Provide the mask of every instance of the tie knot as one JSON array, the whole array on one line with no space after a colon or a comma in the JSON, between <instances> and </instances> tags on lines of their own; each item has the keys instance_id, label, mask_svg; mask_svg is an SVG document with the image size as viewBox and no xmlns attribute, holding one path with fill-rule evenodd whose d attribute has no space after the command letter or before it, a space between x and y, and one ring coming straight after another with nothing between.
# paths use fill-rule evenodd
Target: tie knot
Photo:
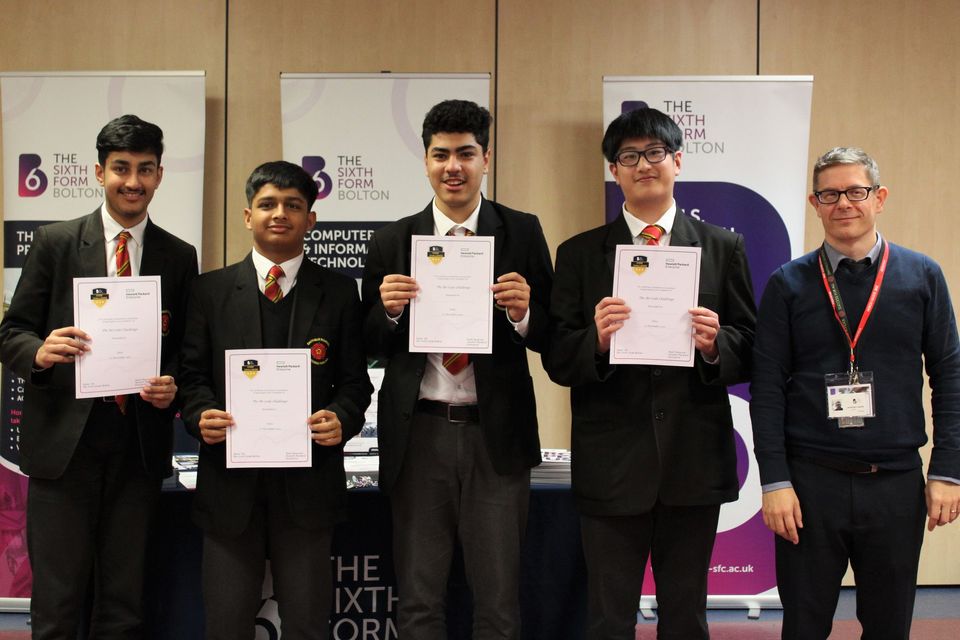
<instances>
[{"instance_id":1,"label":"tie knot","mask_svg":"<svg viewBox=\"0 0 960 640\"><path fill-rule=\"evenodd\" d=\"M118 243L122 245L126 244L132 236L128 231L124 230L119 233L118 238Z\"/></svg>"},{"instance_id":2,"label":"tie knot","mask_svg":"<svg viewBox=\"0 0 960 640\"><path fill-rule=\"evenodd\" d=\"M458 225L456 225L447 232L446 236L453 236L460 235L456 232L459 230L463 231L462 236L475 236L476 234L471 230L465 227Z\"/></svg>"},{"instance_id":3,"label":"tie knot","mask_svg":"<svg viewBox=\"0 0 960 640\"><path fill-rule=\"evenodd\" d=\"M273 278L271 279L278 280L285 275L283 269L278 265L273 265L270 269L268 273L268 279Z\"/></svg>"},{"instance_id":4,"label":"tie knot","mask_svg":"<svg viewBox=\"0 0 960 640\"><path fill-rule=\"evenodd\" d=\"M660 240L665 233L665 229L659 225L647 225L639 234L641 239L645 240L647 245L658 245Z\"/></svg>"}]
</instances>

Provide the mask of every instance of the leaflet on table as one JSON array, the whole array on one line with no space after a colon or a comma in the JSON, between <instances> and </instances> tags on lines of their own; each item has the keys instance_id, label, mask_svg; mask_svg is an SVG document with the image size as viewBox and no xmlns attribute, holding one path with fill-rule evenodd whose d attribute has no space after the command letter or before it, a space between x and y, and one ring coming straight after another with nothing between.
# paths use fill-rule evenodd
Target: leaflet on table
<instances>
[{"instance_id":1,"label":"leaflet on table","mask_svg":"<svg viewBox=\"0 0 960 640\"><path fill-rule=\"evenodd\" d=\"M492 352L493 316L493 294L490 288L493 283L494 238L489 236L413 236L411 242L411 275L419 285L419 294L410 304L409 352L488 354Z\"/></svg>"},{"instance_id":2,"label":"leaflet on table","mask_svg":"<svg viewBox=\"0 0 960 640\"><path fill-rule=\"evenodd\" d=\"M225 351L226 409L233 417L236 426L226 429L226 468L309 467L312 463L312 444L308 422L311 411L310 349L244 349Z\"/></svg>"},{"instance_id":3,"label":"leaflet on table","mask_svg":"<svg viewBox=\"0 0 960 640\"><path fill-rule=\"evenodd\" d=\"M74 325L90 335L90 351L77 358L75 364L75 398L88 398L139 393L149 378L160 374L161 346L161 276L142 276L138 277L73 278Z\"/></svg>"},{"instance_id":4,"label":"leaflet on table","mask_svg":"<svg viewBox=\"0 0 960 640\"><path fill-rule=\"evenodd\" d=\"M640 364L690 367L694 365L695 348L689 309L698 305L701 247L683 247L636 245L618 245L616 249L613 296L621 298L631 310L629 318L611 339L610 364Z\"/></svg>"}]
</instances>

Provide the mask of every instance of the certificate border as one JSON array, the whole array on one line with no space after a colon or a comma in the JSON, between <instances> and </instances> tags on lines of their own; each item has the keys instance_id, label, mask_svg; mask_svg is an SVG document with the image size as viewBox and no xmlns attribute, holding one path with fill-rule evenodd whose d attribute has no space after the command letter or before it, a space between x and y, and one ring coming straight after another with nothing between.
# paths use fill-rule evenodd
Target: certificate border
<instances>
[{"instance_id":1,"label":"certificate border","mask_svg":"<svg viewBox=\"0 0 960 640\"><path fill-rule=\"evenodd\" d=\"M161 276L157 275L150 276L114 277L73 277L74 321L74 325L83 329L78 316L80 304L80 288L86 289L98 284L109 285L111 288L116 285L132 283L149 283L155 286L157 340L154 359L156 375L160 374L162 343L162 325L161 321L162 307L162 289ZM82 391L83 381L82 355L75 363L75 399L82 399L100 398L107 396L139 394L142 386L136 386L99 390L95 392Z\"/></svg>"},{"instance_id":2,"label":"certificate border","mask_svg":"<svg viewBox=\"0 0 960 640\"><path fill-rule=\"evenodd\" d=\"M408 334L408 350L412 353L442 353L493 354L493 311L487 317L486 335L487 333L487 347L454 346L436 347L426 347L415 345L413 328L415 321L417 303L413 299L410 306L410 324ZM489 267L488 280L492 286L494 275L495 245L493 236L442 236L412 235L411 240L411 277L416 278L416 260L417 252L420 243L432 243L441 242L447 244L489 244L491 258ZM492 291L488 291L489 301L492 307L494 303Z\"/></svg>"},{"instance_id":3,"label":"certificate border","mask_svg":"<svg viewBox=\"0 0 960 640\"><path fill-rule=\"evenodd\" d=\"M230 382L232 359L237 358L244 360L251 356L266 357L290 356L295 355L303 359L308 375L305 379L307 405L304 425L306 426L306 419L312 414L312 374L309 349L289 348L289 349L230 349L224 351L225 359L225 410L230 413L232 390ZM226 449L225 464L227 468L311 468L313 461L313 443L311 439L308 449L306 461L268 460L259 460L255 462L241 462L233 459L233 452L232 439L228 434L225 445Z\"/></svg>"},{"instance_id":4,"label":"certificate border","mask_svg":"<svg viewBox=\"0 0 960 640\"><path fill-rule=\"evenodd\" d=\"M615 246L613 294L616 298L619 289L620 271L617 267L618 261L622 253L631 252L639 250L663 254L674 253L688 255L694 255L697 278L693 291L693 298L689 308L698 306L699 298L700 276L702 253L702 247L621 244ZM651 358L628 358L615 356L615 345L618 333L614 333L611 339L609 364L668 366L693 367L695 363L696 351L693 335L690 336L691 349L689 358L685 360L675 360Z\"/></svg>"}]
</instances>

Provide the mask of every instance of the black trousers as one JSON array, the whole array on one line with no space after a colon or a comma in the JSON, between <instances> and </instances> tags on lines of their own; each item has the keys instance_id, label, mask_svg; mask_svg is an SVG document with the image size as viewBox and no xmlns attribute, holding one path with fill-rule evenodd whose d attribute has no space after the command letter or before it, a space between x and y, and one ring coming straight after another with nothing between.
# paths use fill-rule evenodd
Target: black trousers
<instances>
[{"instance_id":1,"label":"black trousers","mask_svg":"<svg viewBox=\"0 0 960 640\"><path fill-rule=\"evenodd\" d=\"M473 597L473 639L480 640L491 638L518 639L520 635L519 581L521 544L526 527L529 503L529 471L507 476L498 475L493 469L480 426L476 423L450 423L444 418L418 413L414 417L403 467L391 497L395 570L398 583L398 636L404 640L434 640L446 638L446 599L448 577L457 539L461 542L466 575Z\"/></svg>"},{"instance_id":2,"label":"black trousers","mask_svg":"<svg viewBox=\"0 0 960 640\"><path fill-rule=\"evenodd\" d=\"M921 469L860 474L837 471L803 460L790 460L791 479L800 502L804 526L799 531L799 544L795 545L777 537L776 544L777 581L784 612L782 639L825 640L830 634L842 580L849 562L854 572L857 591L857 616L863 628L862 640L908 640L916 590L916 581L925 517L924 483Z\"/></svg>"},{"instance_id":3,"label":"black trousers","mask_svg":"<svg viewBox=\"0 0 960 640\"><path fill-rule=\"evenodd\" d=\"M86 625L87 603L92 599L88 637L100 640L142 638L142 607L144 554L150 523L159 495L161 479L148 477L143 468L135 425L112 404L96 401L76 450L63 476L55 480L31 478L29 482L27 513L28 548L33 572L33 586L31 602L32 637L36 640L75 640ZM92 598L88 599L88 588L93 585Z\"/></svg>"},{"instance_id":4,"label":"black trousers","mask_svg":"<svg viewBox=\"0 0 960 640\"><path fill-rule=\"evenodd\" d=\"M706 618L707 575L721 506L669 506L657 502L649 513L631 516L581 516L581 530L588 577L588 640L633 640L645 568L649 556L655 578L658 619L657 635L659 639L709 639Z\"/></svg>"},{"instance_id":5,"label":"black trousers","mask_svg":"<svg viewBox=\"0 0 960 640\"><path fill-rule=\"evenodd\" d=\"M332 527L311 530L300 527L290 518L282 470L261 470L256 501L246 530L234 537L205 532L202 566L202 588L206 620L206 639L211 640L251 640L255 633L255 620L263 602L262 591L266 559L270 558L274 597L277 602L284 640L326 640L329 636L329 622L333 590L330 553L332 536Z\"/></svg>"}]
</instances>

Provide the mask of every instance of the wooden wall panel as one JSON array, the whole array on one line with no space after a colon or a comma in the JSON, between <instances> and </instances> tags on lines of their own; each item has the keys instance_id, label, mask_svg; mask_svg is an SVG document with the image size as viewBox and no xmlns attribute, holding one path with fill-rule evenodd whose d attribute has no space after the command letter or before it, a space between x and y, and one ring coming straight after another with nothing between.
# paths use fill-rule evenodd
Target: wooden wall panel
<instances>
[{"instance_id":1,"label":"wooden wall panel","mask_svg":"<svg viewBox=\"0 0 960 640\"><path fill-rule=\"evenodd\" d=\"M615 75L752 75L756 68L756 1L703 2L698 0L637 2L621 0L595 3L567 0L545 3L522 0L501 0L499 4L497 117L499 125L496 141L498 198L510 206L539 214L552 251L568 237L603 223L602 116L602 77ZM536 359L531 358L538 400L541 436L545 447L568 447L570 426L568 391L550 382Z\"/></svg>"},{"instance_id":2,"label":"wooden wall panel","mask_svg":"<svg viewBox=\"0 0 960 640\"><path fill-rule=\"evenodd\" d=\"M954 152L960 144L960 58L957 54L957 26L960 22L960 5L952 0L932 0L921 3L881 0L856 2L760 0L760 72L764 74L811 74L815 76L810 151L810 167L817 156L833 146L861 146L879 162L882 182L890 188L890 195L878 223L882 234L892 241L920 251L939 261L953 290L955 309L960 298L960 253L957 249L956 228L960 218L956 208L953 184L960 172L960 157ZM955 524L926 535L919 579L920 584L960 584L960 527ZM822 226L809 206L804 246L811 250L823 240Z\"/></svg>"},{"instance_id":3,"label":"wooden wall panel","mask_svg":"<svg viewBox=\"0 0 960 640\"><path fill-rule=\"evenodd\" d=\"M268 15L261 0L234 0L230 1L228 63L229 93L228 98L227 263L243 258L251 246L249 232L244 228L241 215L245 202L243 187L248 174L261 162L282 158L279 83L280 72L463 72L493 72L495 53L495 4L493 0L458 4L435 0L408 0L403 2L312 0L281 0L271 3ZM413 211L400 211L397 215L408 215Z\"/></svg>"},{"instance_id":4,"label":"wooden wall panel","mask_svg":"<svg viewBox=\"0 0 960 640\"><path fill-rule=\"evenodd\" d=\"M206 133L202 254L204 268L222 265L223 229L222 204L224 163L223 147L224 129L226 2L193 2L189 0L166 0L162 2L142 0L100 0L94 3L57 1L4 0L0 34L0 71L143 70L206 70ZM156 221L163 227L163 215L159 214Z\"/></svg>"}]
</instances>

